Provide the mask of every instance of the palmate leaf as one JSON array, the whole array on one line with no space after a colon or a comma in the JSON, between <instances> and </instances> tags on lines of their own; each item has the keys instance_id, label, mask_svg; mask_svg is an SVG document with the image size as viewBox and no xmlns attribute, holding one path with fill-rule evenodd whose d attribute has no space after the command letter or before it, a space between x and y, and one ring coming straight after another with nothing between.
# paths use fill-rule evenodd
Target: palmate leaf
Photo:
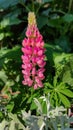
<instances>
[{"instance_id":1,"label":"palmate leaf","mask_svg":"<svg viewBox=\"0 0 73 130\"><path fill-rule=\"evenodd\" d=\"M57 88L59 91L63 89L64 90L66 88L66 84L63 82L61 82L58 86L57 84Z\"/></svg>"},{"instance_id":2,"label":"palmate leaf","mask_svg":"<svg viewBox=\"0 0 73 130\"><path fill-rule=\"evenodd\" d=\"M67 97L60 93L58 93L59 96L61 101L65 106L66 107L70 107L70 103Z\"/></svg>"},{"instance_id":3,"label":"palmate leaf","mask_svg":"<svg viewBox=\"0 0 73 130\"><path fill-rule=\"evenodd\" d=\"M61 89L60 92L65 95L69 97L73 98L73 92L68 89Z\"/></svg>"}]
</instances>

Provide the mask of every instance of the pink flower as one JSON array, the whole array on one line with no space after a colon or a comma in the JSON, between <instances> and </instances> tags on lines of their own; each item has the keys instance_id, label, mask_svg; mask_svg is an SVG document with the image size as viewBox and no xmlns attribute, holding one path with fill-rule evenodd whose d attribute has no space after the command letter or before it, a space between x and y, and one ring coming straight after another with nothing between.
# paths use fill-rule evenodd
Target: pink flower
<instances>
[{"instance_id":1,"label":"pink flower","mask_svg":"<svg viewBox=\"0 0 73 130\"><path fill-rule=\"evenodd\" d=\"M33 65L36 65L36 57L34 56L32 56L32 60L31 58Z\"/></svg>"},{"instance_id":2,"label":"pink flower","mask_svg":"<svg viewBox=\"0 0 73 130\"><path fill-rule=\"evenodd\" d=\"M22 70L22 73L27 76L30 76L30 71L26 70Z\"/></svg>"},{"instance_id":3,"label":"pink flower","mask_svg":"<svg viewBox=\"0 0 73 130\"><path fill-rule=\"evenodd\" d=\"M32 53L32 49L33 48L29 47L24 48L23 46L22 51L23 53L31 55Z\"/></svg>"},{"instance_id":4,"label":"pink flower","mask_svg":"<svg viewBox=\"0 0 73 130\"><path fill-rule=\"evenodd\" d=\"M36 76L35 79L36 82L39 87L43 87L43 83L42 82L39 78L40 77Z\"/></svg>"},{"instance_id":5,"label":"pink flower","mask_svg":"<svg viewBox=\"0 0 73 130\"><path fill-rule=\"evenodd\" d=\"M40 72L38 74L39 79L40 77L42 81L44 78L44 74Z\"/></svg>"},{"instance_id":6,"label":"pink flower","mask_svg":"<svg viewBox=\"0 0 73 130\"><path fill-rule=\"evenodd\" d=\"M36 67L32 68L32 76L36 75L36 68L34 68Z\"/></svg>"},{"instance_id":7,"label":"pink flower","mask_svg":"<svg viewBox=\"0 0 73 130\"><path fill-rule=\"evenodd\" d=\"M23 62L22 66L22 70L23 78L24 78L22 82L24 85L33 86L34 89L37 89L39 87L43 87L42 79L43 80L45 78L44 73L45 70L44 67L46 63L44 59L45 59L45 55L44 52L45 54L44 43L43 38L39 31L37 27L35 16L33 12L30 12L28 15L28 25L26 33L26 37L28 38L24 38L24 40L22 42L22 47L23 45L22 50L23 54L21 58L22 58L22 62Z\"/></svg>"},{"instance_id":8,"label":"pink flower","mask_svg":"<svg viewBox=\"0 0 73 130\"><path fill-rule=\"evenodd\" d=\"M38 52L38 48L36 47L34 47L33 54L34 55L36 56Z\"/></svg>"},{"instance_id":9,"label":"pink flower","mask_svg":"<svg viewBox=\"0 0 73 130\"><path fill-rule=\"evenodd\" d=\"M24 65L26 63L30 63L30 57L27 55L22 55L21 59L22 58Z\"/></svg>"},{"instance_id":10,"label":"pink flower","mask_svg":"<svg viewBox=\"0 0 73 130\"><path fill-rule=\"evenodd\" d=\"M41 48L38 52L38 56L42 56L43 54L43 50Z\"/></svg>"},{"instance_id":11,"label":"pink flower","mask_svg":"<svg viewBox=\"0 0 73 130\"><path fill-rule=\"evenodd\" d=\"M36 84L34 84L34 89L37 89L38 87L38 85Z\"/></svg>"}]
</instances>

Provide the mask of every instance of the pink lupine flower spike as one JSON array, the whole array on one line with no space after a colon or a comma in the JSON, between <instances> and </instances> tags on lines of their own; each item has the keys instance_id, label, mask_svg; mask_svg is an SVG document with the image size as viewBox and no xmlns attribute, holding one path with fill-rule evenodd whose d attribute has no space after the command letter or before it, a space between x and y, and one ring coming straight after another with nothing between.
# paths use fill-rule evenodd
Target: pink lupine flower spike
<instances>
[{"instance_id":1,"label":"pink lupine flower spike","mask_svg":"<svg viewBox=\"0 0 73 130\"><path fill-rule=\"evenodd\" d=\"M37 27L35 15L33 12L29 12L28 17L28 25L26 33L26 39L25 37L22 43L22 53L23 51L22 60L23 64L22 65L22 70L23 78L24 78L22 82L24 85L33 86L34 89L37 89L39 87L43 87L43 86L42 80L45 78L44 73L45 70L44 67L46 63L44 59L45 59L45 53L44 55L45 50L44 47L44 43L43 38L39 31Z\"/></svg>"}]
</instances>

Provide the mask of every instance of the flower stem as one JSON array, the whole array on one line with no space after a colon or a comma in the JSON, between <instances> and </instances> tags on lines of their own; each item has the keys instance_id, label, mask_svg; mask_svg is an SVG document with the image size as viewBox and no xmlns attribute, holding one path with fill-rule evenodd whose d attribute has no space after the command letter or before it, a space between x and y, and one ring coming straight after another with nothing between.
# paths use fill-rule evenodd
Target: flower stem
<instances>
[{"instance_id":1,"label":"flower stem","mask_svg":"<svg viewBox=\"0 0 73 130\"><path fill-rule=\"evenodd\" d=\"M69 2L68 13L70 13L72 5L73 0L70 0Z\"/></svg>"},{"instance_id":2,"label":"flower stem","mask_svg":"<svg viewBox=\"0 0 73 130\"><path fill-rule=\"evenodd\" d=\"M32 11L34 12L35 11L34 8L34 0L30 0L32 1Z\"/></svg>"},{"instance_id":3,"label":"flower stem","mask_svg":"<svg viewBox=\"0 0 73 130\"><path fill-rule=\"evenodd\" d=\"M20 4L24 7L25 7L28 12L30 12L30 8L29 10L28 6L26 6L22 0L20 0Z\"/></svg>"}]
</instances>

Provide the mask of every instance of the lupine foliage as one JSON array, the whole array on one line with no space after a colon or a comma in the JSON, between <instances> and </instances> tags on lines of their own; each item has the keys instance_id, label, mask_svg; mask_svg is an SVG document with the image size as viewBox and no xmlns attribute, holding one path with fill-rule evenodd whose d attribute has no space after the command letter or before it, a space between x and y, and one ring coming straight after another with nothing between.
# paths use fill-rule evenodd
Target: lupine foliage
<instances>
[{"instance_id":1,"label":"lupine foliage","mask_svg":"<svg viewBox=\"0 0 73 130\"><path fill-rule=\"evenodd\" d=\"M48 92L50 95L50 102L53 107L60 106L62 105L67 108L68 107L73 103L73 10L72 5L73 7L73 1L71 0L65 0L67 1L61 0L29 0L0 0L0 92L1 90L0 97L0 121L4 116L5 111L16 113L20 112L21 109L25 109L26 111L31 110L33 114L36 114L36 110L37 108L34 102L33 101L34 98L39 98L40 96L45 94L47 96ZM34 12L36 16L37 26L40 32L43 37L44 41L45 52L46 58L45 57L46 62L45 71L44 73L45 77L43 81L43 88L39 88L35 91L32 87L28 87L28 85L23 85L22 83L23 77L21 72L22 70L22 66L21 68L22 62L21 58L22 54L22 50L21 52L22 44L21 46L22 41L25 37L26 28L28 23L27 19L29 10ZM44 103L40 100L41 104L42 102L42 107L44 107Z\"/></svg>"}]
</instances>

